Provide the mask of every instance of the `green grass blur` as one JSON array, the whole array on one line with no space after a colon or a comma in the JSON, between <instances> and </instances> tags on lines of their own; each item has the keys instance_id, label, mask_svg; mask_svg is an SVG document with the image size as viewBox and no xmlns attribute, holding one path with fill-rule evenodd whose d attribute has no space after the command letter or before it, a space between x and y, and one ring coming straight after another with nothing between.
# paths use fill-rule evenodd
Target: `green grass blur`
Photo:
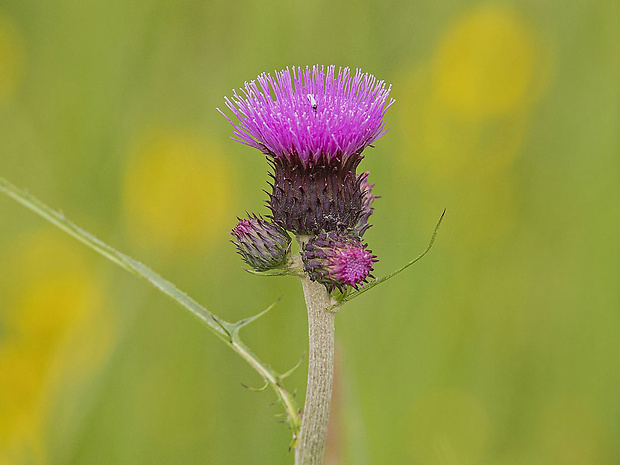
<instances>
[{"instance_id":1,"label":"green grass blur","mask_svg":"<svg viewBox=\"0 0 620 465\"><path fill-rule=\"evenodd\" d=\"M379 198L366 239L379 258L376 275L385 275L422 251L443 208L448 210L433 251L413 268L344 307L337 319L338 353L333 416L326 464L507 465L603 465L620 463L620 137L620 5L615 0L447 2L416 1L358 2L152 1L0 0L0 175L25 188L107 242L153 267L224 319L235 320L258 312L283 295L276 309L245 331L246 342L278 371L294 366L306 349L306 326L300 286L291 278L258 278L244 272L227 233L245 211L264 213L267 163L257 151L230 141L231 127L216 111L226 95L263 71L316 63L359 67L393 84L394 105L387 114L389 133L367 152L362 168L370 171ZM275 415L281 412L271 391L255 394L240 384L261 386L257 375L183 309L8 199L0 198L0 465L181 464L290 464L289 432ZM303 367L286 382L303 403L305 376Z\"/></svg>"}]
</instances>

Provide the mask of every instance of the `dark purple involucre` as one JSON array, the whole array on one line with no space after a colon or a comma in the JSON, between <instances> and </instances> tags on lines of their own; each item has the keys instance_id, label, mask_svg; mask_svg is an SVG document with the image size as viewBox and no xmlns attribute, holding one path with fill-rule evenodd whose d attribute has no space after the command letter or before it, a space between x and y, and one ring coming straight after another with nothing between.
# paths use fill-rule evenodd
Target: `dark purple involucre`
<instances>
[{"instance_id":1,"label":"dark purple involucre","mask_svg":"<svg viewBox=\"0 0 620 465\"><path fill-rule=\"evenodd\" d=\"M238 253L242 256L243 260L254 269L258 271L265 271L276 268L286 264L288 254L290 247L291 239L287 232L277 225L255 215L251 215L248 219L239 219L239 223L232 229L231 233L237 240L232 242L236 245Z\"/></svg>"},{"instance_id":2,"label":"dark purple involucre","mask_svg":"<svg viewBox=\"0 0 620 465\"><path fill-rule=\"evenodd\" d=\"M377 259L367 247L359 238L336 232L330 232L311 237L303 247L302 256L304 268L311 280L322 283L330 293L337 287L341 292L349 286L357 289L360 284L367 281L368 277L374 278L371 273L373 266Z\"/></svg>"}]
</instances>

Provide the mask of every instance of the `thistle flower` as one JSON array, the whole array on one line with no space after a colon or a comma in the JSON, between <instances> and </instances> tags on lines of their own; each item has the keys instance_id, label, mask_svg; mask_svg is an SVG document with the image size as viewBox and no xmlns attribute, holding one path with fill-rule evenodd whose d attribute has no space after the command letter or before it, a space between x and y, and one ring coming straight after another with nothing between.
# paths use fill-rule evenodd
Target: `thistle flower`
<instances>
[{"instance_id":1,"label":"thistle flower","mask_svg":"<svg viewBox=\"0 0 620 465\"><path fill-rule=\"evenodd\" d=\"M302 257L304 268L311 280L316 281L324 285L330 293L335 287L342 291L349 285L357 289L359 284L367 281L368 277L374 278L371 273L374 263L378 261L376 257L359 238L336 232L319 234L313 237L303 246Z\"/></svg>"},{"instance_id":2,"label":"thistle flower","mask_svg":"<svg viewBox=\"0 0 620 465\"><path fill-rule=\"evenodd\" d=\"M291 239L287 232L279 226L255 215L250 215L249 219L239 219L238 225L234 227L231 233L236 239L236 241L230 241L237 246L237 251L246 263L254 269L258 271L265 271L280 267L286 263L288 254L290 247Z\"/></svg>"},{"instance_id":3,"label":"thistle flower","mask_svg":"<svg viewBox=\"0 0 620 465\"><path fill-rule=\"evenodd\" d=\"M238 124L224 115L233 126L233 139L263 151L274 167L272 191L268 202L274 221L289 231L305 235L337 230L344 231L355 227L363 213L362 176L356 175L356 169L362 158L362 151L386 132L383 116L394 100L388 100L390 88L373 76L358 69L353 76L348 68L340 68L336 76L334 65L326 68L316 65L312 68L291 68L276 73L275 78L268 74L261 74L256 81L246 82L240 94L233 90L233 98L226 98L226 105L238 119Z\"/></svg>"}]
</instances>

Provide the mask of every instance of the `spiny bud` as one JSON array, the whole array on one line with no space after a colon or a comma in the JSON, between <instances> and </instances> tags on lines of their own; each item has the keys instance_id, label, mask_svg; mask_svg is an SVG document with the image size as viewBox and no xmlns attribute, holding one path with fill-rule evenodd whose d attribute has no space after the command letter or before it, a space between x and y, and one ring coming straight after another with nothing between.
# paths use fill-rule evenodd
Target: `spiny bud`
<instances>
[{"instance_id":1,"label":"spiny bud","mask_svg":"<svg viewBox=\"0 0 620 465\"><path fill-rule=\"evenodd\" d=\"M252 214L248 219L239 219L239 223L232 229L231 234L237 239L232 241L236 246L238 252L246 263L254 269L258 271L265 271L280 267L286 263L290 247L291 239L287 232L279 226L260 217Z\"/></svg>"},{"instance_id":2,"label":"spiny bud","mask_svg":"<svg viewBox=\"0 0 620 465\"><path fill-rule=\"evenodd\" d=\"M378 261L376 256L367 248L367 244L363 244L359 238L339 232L330 232L311 237L303 247L302 254L304 269L312 280L323 284L329 292L337 288L342 292L348 285L358 289L359 284L367 281L368 277L374 278L371 273L374 263Z\"/></svg>"}]
</instances>

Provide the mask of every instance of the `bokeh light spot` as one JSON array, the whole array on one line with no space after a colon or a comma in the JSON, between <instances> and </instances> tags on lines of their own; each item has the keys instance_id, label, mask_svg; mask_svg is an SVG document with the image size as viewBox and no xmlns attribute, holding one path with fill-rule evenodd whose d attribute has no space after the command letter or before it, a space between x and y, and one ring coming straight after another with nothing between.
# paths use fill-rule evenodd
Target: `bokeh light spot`
<instances>
[{"instance_id":1,"label":"bokeh light spot","mask_svg":"<svg viewBox=\"0 0 620 465\"><path fill-rule=\"evenodd\" d=\"M531 87L538 57L537 46L532 33L526 22L513 12L496 6L475 11L459 20L448 30L440 44L434 61L435 87L439 100L452 110L462 116L474 119L504 114L513 111L522 105Z\"/></svg>"},{"instance_id":2,"label":"bokeh light spot","mask_svg":"<svg viewBox=\"0 0 620 465\"><path fill-rule=\"evenodd\" d=\"M194 248L199 245L211 245L218 236L224 237L228 224L232 192L230 169L220 148L206 139L183 133L168 133L146 136L131 157L127 172L124 195L130 232L136 243L154 247L161 246L177 250Z\"/></svg>"},{"instance_id":3,"label":"bokeh light spot","mask_svg":"<svg viewBox=\"0 0 620 465\"><path fill-rule=\"evenodd\" d=\"M105 313L102 303L103 289L80 250L80 246L56 231L46 230L16 242L4 255L7 268L11 270L12 287L8 296L8 305L0 310L0 324L3 329L0 345L0 372L3 378L0 387L0 461L7 460L11 463L27 463L37 457L36 463L42 463L46 422L59 392L67 387L74 388L100 367L112 345L114 333L113 319ZM76 337L82 342L75 345Z\"/></svg>"},{"instance_id":4,"label":"bokeh light spot","mask_svg":"<svg viewBox=\"0 0 620 465\"><path fill-rule=\"evenodd\" d=\"M420 67L406 73L400 87L404 88L404 96L398 101L402 104L396 108L400 111L401 130L407 149L402 151L402 161L410 167L414 165L416 176L420 176L420 170L424 169L431 179L441 183L468 178L476 182L494 177L506 171L518 154L527 133L528 112L522 110L494 118L472 119L463 118L438 101L437 95L432 92L433 80L431 70L427 67Z\"/></svg>"}]
</instances>

